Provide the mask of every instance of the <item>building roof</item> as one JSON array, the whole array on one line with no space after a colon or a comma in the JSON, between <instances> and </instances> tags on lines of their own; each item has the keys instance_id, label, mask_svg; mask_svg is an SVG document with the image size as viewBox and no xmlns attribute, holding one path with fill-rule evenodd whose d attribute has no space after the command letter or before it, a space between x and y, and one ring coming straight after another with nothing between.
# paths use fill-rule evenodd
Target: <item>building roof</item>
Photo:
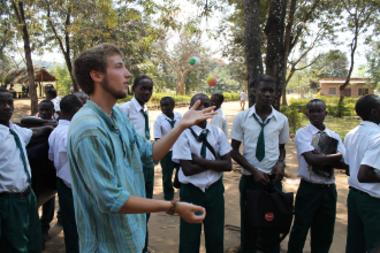
<instances>
[{"instance_id":1,"label":"building roof","mask_svg":"<svg viewBox=\"0 0 380 253\"><path fill-rule=\"evenodd\" d=\"M320 84L342 84L345 82L345 78L337 77L330 77L326 78L321 78L319 81ZM368 78L363 78L353 77L351 78L350 79L350 84L370 84L370 79Z\"/></svg>"}]
</instances>

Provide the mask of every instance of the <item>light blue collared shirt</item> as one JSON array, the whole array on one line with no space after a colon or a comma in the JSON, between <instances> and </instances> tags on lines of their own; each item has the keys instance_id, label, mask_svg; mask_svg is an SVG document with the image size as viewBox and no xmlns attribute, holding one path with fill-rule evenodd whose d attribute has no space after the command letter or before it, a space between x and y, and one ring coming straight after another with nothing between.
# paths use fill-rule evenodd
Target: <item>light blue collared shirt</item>
<instances>
[{"instance_id":1,"label":"light blue collared shirt","mask_svg":"<svg viewBox=\"0 0 380 253\"><path fill-rule=\"evenodd\" d=\"M135 131L127 119L118 108L113 107L111 117L105 113L93 101L88 101L85 105L74 117L71 123L69 131L68 152L72 177L74 202L80 248L80 252L84 253L103 252L120 252L127 253L142 252L145 240L145 214L120 214L119 210L130 196L145 197L144 179L142 168L142 160L152 160L152 145Z\"/></svg>"}]
</instances>

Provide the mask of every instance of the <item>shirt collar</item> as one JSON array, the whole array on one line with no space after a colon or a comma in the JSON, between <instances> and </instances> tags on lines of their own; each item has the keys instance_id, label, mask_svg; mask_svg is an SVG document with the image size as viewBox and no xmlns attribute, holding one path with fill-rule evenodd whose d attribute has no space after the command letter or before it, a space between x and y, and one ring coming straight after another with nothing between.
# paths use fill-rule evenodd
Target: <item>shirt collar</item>
<instances>
[{"instance_id":1,"label":"shirt collar","mask_svg":"<svg viewBox=\"0 0 380 253\"><path fill-rule=\"evenodd\" d=\"M327 128L326 126L324 130L321 130L315 127L313 124L309 123L308 126L309 130L311 131L312 135L314 135L320 132L323 132L328 133Z\"/></svg>"},{"instance_id":2,"label":"shirt collar","mask_svg":"<svg viewBox=\"0 0 380 253\"><path fill-rule=\"evenodd\" d=\"M131 102L137 112L139 112L143 109L145 111L147 111L147 108L145 104L143 108L140 103L139 103L135 97L134 96L131 100Z\"/></svg>"},{"instance_id":3,"label":"shirt collar","mask_svg":"<svg viewBox=\"0 0 380 253\"><path fill-rule=\"evenodd\" d=\"M58 125L65 126L65 125L69 125L70 123L70 121L65 119L61 119L58 121Z\"/></svg>"},{"instance_id":4,"label":"shirt collar","mask_svg":"<svg viewBox=\"0 0 380 253\"><path fill-rule=\"evenodd\" d=\"M249 108L248 116L249 114L249 116L253 116L253 114L257 115L260 120L261 120L261 118L256 112L256 107L255 109L256 104L255 104ZM269 115L268 116L265 120L267 120L273 117L276 121L278 118L277 112L278 113L273 107L274 106L271 106L272 110L271 114Z\"/></svg>"},{"instance_id":5,"label":"shirt collar","mask_svg":"<svg viewBox=\"0 0 380 253\"><path fill-rule=\"evenodd\" d=\"M374 128L379 128L380 126L377 124L373 122L369 121L361 121L360 124L362 126Z\"/></svg>"},{"instance_id":6,"label":"shirt collar","mask_svg":"<svg viewBox=\"0 0 380 253\"><path fill-rule=\"evenodd\" d=\"M201 135L199 134L203 131L201 130L208 129L209 129L209 125L208 122L205 128L202 128L197 125L195 125L191 126L191 127L196 134L199 135Z\"/></svg>"},{"instance_id":7,"label":"shirt collar","mask_svg":"<svg viewBox=\"0 0 380 253\"><path fill-rule=\"evenodd\" d=\"M90 100L87 100L87 101L84 107L88 107L97 113L105 122L108 128L112 129L113 130L117 130L118 128L117 124L116 126L116 121L118 121L117 112L116 114L115 106L112 107L112 109L111 116L105 113L97 104Z\"/></svg>"}]
</instances>

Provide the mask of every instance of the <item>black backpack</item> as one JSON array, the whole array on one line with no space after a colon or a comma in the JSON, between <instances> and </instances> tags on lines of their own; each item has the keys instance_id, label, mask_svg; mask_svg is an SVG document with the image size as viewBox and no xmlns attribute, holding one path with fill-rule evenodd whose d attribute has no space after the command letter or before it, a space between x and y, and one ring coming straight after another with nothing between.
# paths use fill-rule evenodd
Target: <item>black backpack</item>
<instances>
[{"instance_id":1,"label":"black backpack","mask_svg":"<svg viewBox=\"0 0 380 253\"><path fill-rule=\"evenodd\" d=\"M289 233L293 217L293 192L286 193L276 189L271 182L266 190L247 190L246 209L248 216L249 225L253 230L271 232L280 234L279 242L281 242Z\"/></svg>"}]
</instances>

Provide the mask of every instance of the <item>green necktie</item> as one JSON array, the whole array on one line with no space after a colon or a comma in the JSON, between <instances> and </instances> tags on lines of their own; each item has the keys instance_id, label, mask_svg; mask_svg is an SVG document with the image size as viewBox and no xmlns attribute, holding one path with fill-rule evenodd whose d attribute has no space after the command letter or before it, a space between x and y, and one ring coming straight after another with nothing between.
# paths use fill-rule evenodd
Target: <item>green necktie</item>
<instances>
[{"instance_id":1,"label":"green necktie","mask_svg":"<svg viewBox=\"0 0 380 253\"><path fill-rule=\"evenodd\" d=\"M172 129L173 128L174 128L176 121L177 120L172 119L174 120L168 119L166 119L169 123Z\"/></svg>"},{"instance_id":2,"label":"green necktie","mask_svg":"<svg viewBox=\"0 0 380 253\"><path fill-rule=\"evenodd\" d=\"M14 137L16 144L17 148L19 149L21 158L23 163L24 170L27 175L28 184L29 183L31 182L31 178L27 168L27 159L25 155L21 141L19 137L15 131L11 129L9 129L10 132Z\"/></svg>"},{"instance_id":3,"label":"green necktie","mask_svg":"<svg viewBox=\"0 0 380 253\"><path fill-rule=\"evenodd\" d=\"M198 137L198 141L202 142L202 144L200 154L202 158L206 158L206 146L207 136L209 132L209 130L208 129L204 129L204 131L203 129Z\"/></svg>"},{"instance_id":4,"label":"green necktie","mask_svg":"<svg viewBox=\"0 0 380 253\"><path fill-rule=\"evenodd\" d=\"M144 117L145 121L145 135L146 139L148 139L149 141L150 137L149 122L148 115L142 108L140 111Z\"/></svg>"},{"instance_id":5,"label":"green necktie","mask_svg":"<svg viewBox=\"0 0 380 253\"><path fill-rule=\"evenodd\" d=\"M254 118L261 127L261 128L258 139L256 149L256 157L258 161L262 161L265 156L265 146L264 131L264 127L270 122L270 118L265 122L263 123L259 120L255 114L253 114L253 116Z\"/></svg>"}]
</instances>

